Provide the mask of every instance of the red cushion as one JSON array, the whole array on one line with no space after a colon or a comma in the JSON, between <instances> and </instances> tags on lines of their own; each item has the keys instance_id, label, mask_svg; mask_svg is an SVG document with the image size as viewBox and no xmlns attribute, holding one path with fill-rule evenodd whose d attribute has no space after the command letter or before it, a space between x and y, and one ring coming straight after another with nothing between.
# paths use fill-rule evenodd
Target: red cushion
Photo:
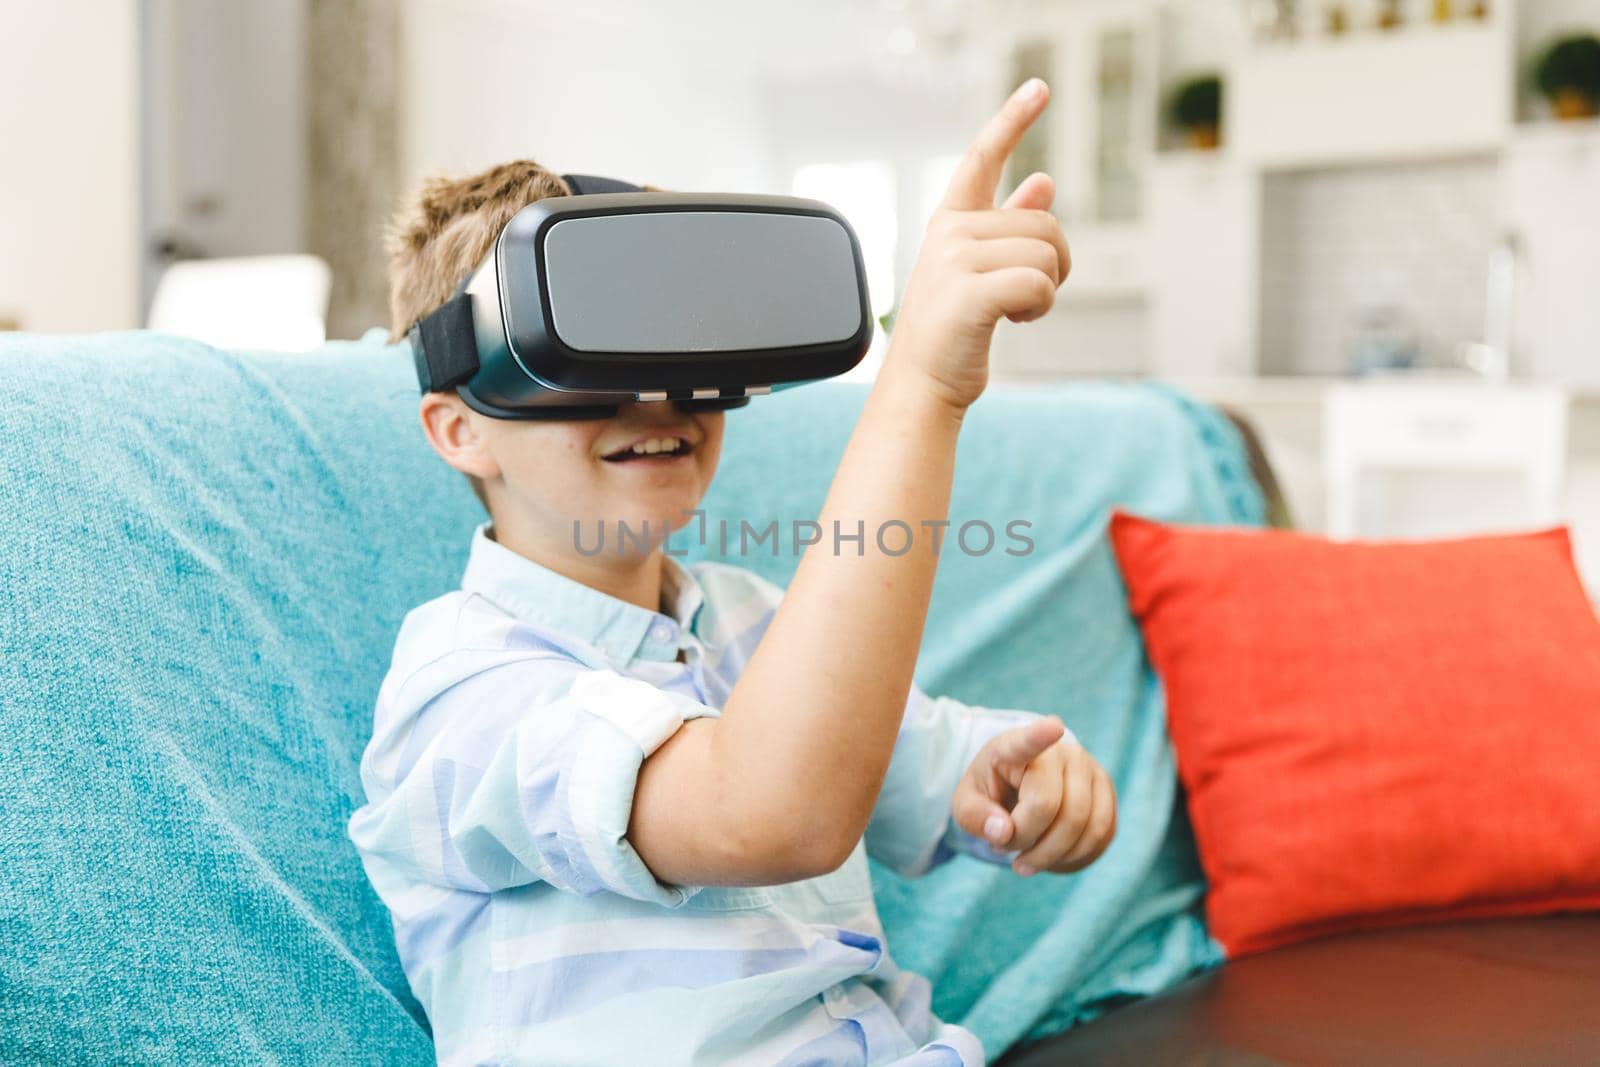
<instances>
[{"instance_id":1,"label":"red cushion","mask_svg":"<svg viewBox=\"0 0 1600 1067\"><path fill-rule=\"evenodd\" d=\"M1111 536L1153 666L1166 689L1170 732L1209 889L1206 909L1212 933L1233 957L1338 931L1460 918L1600 909L1600 624L1577 576L1566 529L1432 542L1339 542L1285 531L1180 527L1118 513L1112 517Z\"/></svg>"}]
</instances>

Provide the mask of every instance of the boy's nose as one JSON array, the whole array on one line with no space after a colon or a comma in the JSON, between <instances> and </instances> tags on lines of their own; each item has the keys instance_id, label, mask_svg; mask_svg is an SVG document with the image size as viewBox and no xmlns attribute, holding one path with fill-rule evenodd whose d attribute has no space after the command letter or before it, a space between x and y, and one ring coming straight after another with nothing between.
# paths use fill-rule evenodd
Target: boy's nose
<instances>
[{"instance_id":1,"label":"boy's nose","mask_svg":"<svg viewBox=\"0 0 1600 1067\"><path fill-rule=\"evenodd\" d=\"M663 422L674 420L682 413L677 401L669 400L658 400L648 401L628 400L619 405L617 415L623 417L635 418L642 421Z\"/></svg>"},{"instance_id":2,"label":"boy's nose","mask_svg":"<svg viewBox=\"0 0 1600 1067\"><path fill-rule=\"evenodd\" d=\"M681 400L662 400L648 401L629 400L619 403L617 417L633 417L642 421L668 423L676 421L683 415L711 413L748 403L748 398L739 398L733 401Z\"/></svg>"}]
</instances>

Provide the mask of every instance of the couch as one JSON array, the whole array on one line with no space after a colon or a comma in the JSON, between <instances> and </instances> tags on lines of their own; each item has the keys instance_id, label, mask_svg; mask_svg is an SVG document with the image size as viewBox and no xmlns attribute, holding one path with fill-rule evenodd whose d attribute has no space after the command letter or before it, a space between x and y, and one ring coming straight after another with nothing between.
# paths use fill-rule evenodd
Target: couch
<instances>
[{"instance_id":1,"label":"couch","mask_svg":"<svg viewBox=\"0 0 1600 1067\"><path fill-rule=\"evenodd\" d=\"M455 585L479 510L467 486L421 442L409 352L373 336L299 355L230 352L138 331L69 339L15 336L0 343L0 833L0 1062L431 1063L429 1029L396 961L387 915L366 882L343 825L362 798L356 768L395 631L408 608ZM952 550L941 567L917 680L929 692L1059 714L1111 772L1119 793L1119 837L1095 865L1078 875L1027 878L963 856L914 881L873 864L874 890L896 960L932 978L939 1015L968 1026L1006 1063L1600 1062L1600 917L1441 926L1326 940L1230 962L1204 926L1204 885L1163 725L1160 682L1149 671L1103 532L1112 505L1177 522L1260 524L1277 514L1258 447L1218 412L1155 385L1087 384L991 391L968 418L952 505L956 523L1025 521L1035 549L1021 556ZM813 518L865 392L836 381L785 392L730 414L724 461L705 512L755 522ZM734 559L782 582L797 562L789 553L745 552L713 537L690 555Z\"/></svg>"}]
</instances>

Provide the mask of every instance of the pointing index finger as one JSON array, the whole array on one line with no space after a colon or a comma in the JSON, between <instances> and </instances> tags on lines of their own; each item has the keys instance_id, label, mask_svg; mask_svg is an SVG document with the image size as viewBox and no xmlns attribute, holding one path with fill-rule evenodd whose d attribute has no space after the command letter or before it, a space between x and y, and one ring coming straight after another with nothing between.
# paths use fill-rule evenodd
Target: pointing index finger
<instances>
[{"instance_id":1,"label":"pointing index finger","mask_svg":"<svg viewBox=\"0 0 1600 1067\"><path fill-rule=\"evenodd\" d=\"M952 210L987 210L994 206L995 191L1005 164L1027 130L1042 111L1049 98L1048 86L1040 78L1031 78L1016 90L969 146L952 176L941 206Z\"/></svg>"}]
</instances>

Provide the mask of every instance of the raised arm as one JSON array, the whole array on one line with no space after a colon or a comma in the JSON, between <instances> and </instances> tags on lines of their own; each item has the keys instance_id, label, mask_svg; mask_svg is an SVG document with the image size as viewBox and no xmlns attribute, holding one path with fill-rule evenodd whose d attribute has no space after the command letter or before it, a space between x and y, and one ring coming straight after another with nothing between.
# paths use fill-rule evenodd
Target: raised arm
<instances>
[{"instance_id":1,"label":"raised arm","mask_svg":"<svg viewBox=\"0 0 1600 1067\"><path fill-rule=\"evenodd\" d=\"M1005 162L1049 98L1045 84L1034 79L1015 92L969 147L928 227L882 370L867 399L821 512L822 541L808 549L766 634L717 719L688 722L652 754L641 769L629 831L630 842L660 880L688 884L746 884L789 881L838 867L863 834L889 765L920 646L937 560L933 534L948 515L956 442L965 411L987 384L989 342L999 317L1026 322L1047 313L1070 264L1065 238L1049 207L1055 191L1048 175L1032 174L998 210L993 199ZM853 539L835 544L834 529Z\"/></svg>"}]
</instances>

